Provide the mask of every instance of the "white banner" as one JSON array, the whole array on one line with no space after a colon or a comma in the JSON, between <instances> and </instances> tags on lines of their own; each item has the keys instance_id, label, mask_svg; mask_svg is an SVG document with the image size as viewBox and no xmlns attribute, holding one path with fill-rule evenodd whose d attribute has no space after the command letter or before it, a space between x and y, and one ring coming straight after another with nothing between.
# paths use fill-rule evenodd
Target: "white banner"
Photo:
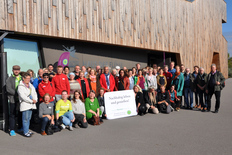
<instances>
[{"instance_id":1,"label":"white banner","mask_svg":"<svg viewBox=\"0 0 232 155\"><path fill-rule=\"evenodd\" d=\"M106 113L107 115L107 119L115 119L125 117L133 116L137 115L136 109L135 96L133 90L126 90L122 91L107 92L104 94L105 108Z\"/></svg>"}]
</instances>

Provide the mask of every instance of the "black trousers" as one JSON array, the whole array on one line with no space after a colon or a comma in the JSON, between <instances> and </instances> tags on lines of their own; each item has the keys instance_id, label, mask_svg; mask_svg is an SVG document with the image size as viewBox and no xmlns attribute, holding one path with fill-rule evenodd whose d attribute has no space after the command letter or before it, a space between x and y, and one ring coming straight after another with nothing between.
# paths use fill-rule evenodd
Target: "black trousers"
<instances>
[{"instance_id":1,"label":"black trousers","mask_svg":"<svg viewBox=\"0 0 232 155\"><path fill-rule=\"evenodd\" d=\"M141 115L146 114L147 107L143 104L141 104L138 109L138 114Z\"/></svg>"},{"instance_id":2,"label":"black trousers","mask_svg":"<svg viewBox=\"0 0 232 155\"><path fill-rule=\"evenodd\" d=\"M196 89L195 96L195 104L198 105L200 104L198 104L199 102L198 103L199 99L198 101L199 95L199 91L200 90Z\"/></svg>"},{"instance_id":3,"label":"black trousers","mask_svg":"<svg viewBox=\"0 0 232 155\"><path fill-rule=\"evenodd\" d=\"M205 91L206 90L199 90L199 96L201 107L206 107L207 103L207 95ZM204 100L205 98L205 102Z\"/></svg>"},{"instance_id":4,"label":"black trousers","mask_svg":"<svg viewBox=\"0 0 232 155\"><path fill-rule=\"evenodd\" d=\"M18 129L21 129L22 127L22 112L19 111L19 103L10 103L10 107L9 122L9 129L11 130L15 130L15 121L16 123L15 119L16 115L18 119L17 118L18 122Z\"/></svg>"},{"instance_id":5,"label":"black trousers","mask_svg":"<svg viewBox=\"0 0 232 155\"><path fill-rule=\"evenodd\" d=\"M79 126L83 128L87 128L88 126L87 120L86 122L83 122L84 116L83 114L74 114L75 118L75 120L73 124L78 124Z\"/></svg>"},{"instance_id":6,"label":"black trousers","mask_svg":"<svg viewBox=\"0 0 232 155\"><path fill-rule=\"evenodd\" d=\"M218 110L220 107L220 103L221 91L216 91L214 92L209 90L207 98L208 102L207 106L207 110L210 110L211 108L211 99L213 95L214 94L215 94L216 102L215 106L215 110Z\"/></svg>"}]
</instances>

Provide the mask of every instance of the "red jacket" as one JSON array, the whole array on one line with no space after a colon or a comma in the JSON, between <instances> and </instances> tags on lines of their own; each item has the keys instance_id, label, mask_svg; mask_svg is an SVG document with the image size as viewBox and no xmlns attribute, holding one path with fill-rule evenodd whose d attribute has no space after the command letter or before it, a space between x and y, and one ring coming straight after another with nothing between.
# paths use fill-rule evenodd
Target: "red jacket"
<instances>
[{"instance_id":1,"label":"red jacket","mask_svg":"<svg viewBox=\"0 0 232 155\"><path fill-rule=\"evenodd\" d=\"M124 90L129 90L130 82L128 77L124 77ZM116 88L115 86L117 92L118 90L119 77L116 77L116 84L115 82Z\"/></svg>"},{"instance_id":2,"label":"red jacket","mask_svg":"<svg viewBox=\"0 0 232 155\"><path fill-rule=\"evenodd\" d=\"M56 94L61 95L62 91L65 90L69 93L68 94L70 93L70 86L69 81L66 75L64 74L56 74L52 79L52 83L54 86L56 90Z\"/></svg>"},{"instance_id":3,"label":"red jacket","mask_svg":"<svg viewBox=\"0 0 232 155\"><path fill-rule=\"evenodd\" d=\"M86 86L86 92L88 98L90 90L90 89L88 80L85 78L84 79ZM84 98L82 90L81 79L80 78L76 80L79 82L81 89L82 98L84 99ZM95 93L96 93L96 92L95 91Z\"/></svg>"},{"instance_id":4,"label":"red jacket","mask_svg":"<svg viewBox=\"0 0 232 155\"><path fill-rule=\"evenodd\" d=\"M108 89L107 86L105 75L106 74L101 74L100 77L100 81L101 87L105 89L105 90ZM111 90L109 91L113 91L115 86L115 81L114 77L110 74L109 79L110 85L109 89Z\"/></svg>"},{"instance_id":5,"label":"red jacket","mask_svg":"<svg viewBox=\"0 0 232 155\"><path fill-rule=\"evenodd\" d=\"M164 71L163 75L166 77L167 83L166 89L167 87L169 90L172 80L172 73L169 72L165 73Z\"/></svg>"},{"instance_id":6,"label":"red jacket","mask_svg":"<svg viewBox=\"0 0 232 155\"><path fill-rule=\"evenodd\" d=\"M52 97L50 101L50 102L54 101L53 97L55 96L55 91L56 93L54 85L49 81L47 82L49 83L45 83L43 80L39 85L38 87L39 97L40 95L39 100L40 103L43 102L43 96L47 93Z\"/></svg>"}]
</instances>

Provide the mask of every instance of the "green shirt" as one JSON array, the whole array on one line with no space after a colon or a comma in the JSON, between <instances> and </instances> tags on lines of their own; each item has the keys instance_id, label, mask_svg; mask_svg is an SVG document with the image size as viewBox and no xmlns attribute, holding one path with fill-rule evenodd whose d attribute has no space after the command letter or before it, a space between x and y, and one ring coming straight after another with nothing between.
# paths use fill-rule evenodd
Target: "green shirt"
<instances>
[{"instance_id":1,"label":"green shirt","mask_svg":"<svg viewBox=\"0 0 232 155\"><path fill-rule=\"evenodd\" d=\"M12 76L16 78L15 81L15 87L16 91L17 91L19 83L20 83L21 79L21 75L20 74L17 78L15 75Z\"/></svg>"},{"instance_id":2,"label":"green shirt","mask_svg":"<svg viewBox=\"0 0 232 155\"><path fill-rule=\"evenodd\" d=\"M55 109L56 113L59 113L59 117L65 114L66 112L71 111L72 113L72 105L70 101L68 99L65 103L62 99L60 100L56 103L56 108Z\"/></svg>"},{"instance_id":3,"label":"green shirt","mask_svg":"<svg viewBox=\"0 0 232 155\"><path fill-rule=\"evenodd\" d=\"M97 98L96 97L92 103L90 100L90 98L86 98L85 103L85 108L87 113L89 110L92 110L96 112L99 107L99 103Z\"/></svg>"}]
</instances>

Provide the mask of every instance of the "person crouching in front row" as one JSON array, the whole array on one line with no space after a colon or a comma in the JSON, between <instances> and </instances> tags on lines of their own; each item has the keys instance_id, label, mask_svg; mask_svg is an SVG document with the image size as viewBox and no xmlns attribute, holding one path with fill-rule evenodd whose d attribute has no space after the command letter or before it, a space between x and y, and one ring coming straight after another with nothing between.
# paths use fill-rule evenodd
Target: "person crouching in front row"
<instances>
[{"instance_id":1,"label":"person crouching in front row","mask_svg":"<svg viewBox=\"0 0 232 155\"><path fill-rule=\"evenodd\" d=\"M89 96L90 97L86 98L85 102L86 116L87 120L92 123L93 121L93 125L101 125L99 124L104 123L99 119L101 118L99 118L101 114L102 116L102 113L99 108L99 104L98 100L95 96L95 91L93 90L91 90L89 94Z\"/></svg>"},{"instance_id":2,"label":"person crouching in front row","mask_svg":"<svg viewBox=\"0 0 232 155\"><path fill-rule=\"evenodd\" d=\"M73 113L72 106L71 102L67 99L68 97L68 92L65 90L63 90L61 94L61 99L56 104L56 109L55 107L56 115L56 120L58 120L62 115L62 118L63 124L61 125L64 130L66 127L67 125L67 127L71 132L73 129L72 124L75 120L74 114Z\"/></svg>"},{"instance_id":3,"label":"person crouching in front row","mask_svg":"<svg viewBox=\"0 0 232 155\"><path fill-rule=\"evenodd\" d=\"M74 93L72 101L71 100L73 112L75 117L75 121L73 123L74 127L77 128L81 127L82 128L87 128L88 126L87 120L86 119L86 115L85 104L83 103L84 101L80 92L81 91L76 90L75 92L74 90Z\"/></svg>"},{"instance_id":4,"label":"person crouching in front row","mask_svg":"<svg viewBox=\"0 0 232 155\"><path fill-rule=\"evenodd\" d=\"M155 114L158 114L159 112L156 106L157 106L156 101L156 93L155 88L156 87L152 86L148 88L148 92L145 94L143 95L145 95L145 99L147 110L147 112Z\"/></svg>"},{"instance_id":5,"label":"person crouching in front row","mask_svg":"<svg viewBox=\"0 0 232 155\"><path fill-rule=\"evenodd\" d=\"M147 113L146 112L147 109L145 104L144 101L142 90L140 87L141 86L135 85L133 89L135 94L135 98L137 110L138 115L142 116Z\"/></svg>"},{"instance_id":6,"label":"person crouching in front row","mask_svg":"<svg viewBox=\"0 0 232 155\"><path fill-rule=\"evenodd\" d=\"M168 90L170 99L171 110L172 109L176 110L177 105L179 105L180 100L177 96L177 93L175 89L175 85L171 85L170 90Z\"/></svg>"},{"instance_id":7,"label":"person crouching in front row","mask_svg":"<svg viewBox=\"0 0 232 155\"><path fill-rule=\"evenodd\" d=\"M165 90L165 86L163 85L161 85L160 88L160 92L158 94L158 108L161 113L165 113L168 114L171 112L171 108L169 104L169 95L168 91Z\"/></svg>"},{"instance_id":8,"label":"person crouching in front row","mask_svg":"<svg viewBox=\"0 0 232 155\"><path fill-rule=\"evenodd\" d=\"M99 96L97 97L99 104L99 108L101 112L102 110L102 115L100 117L100 121L104 122L103 121L102 118L107 118L107 116L105 110L105 108L104 95L105 91L104 88L100 88L99 92Z\"/></svg>"},{"instance_id":9,"label":"person crouching in front row","mask_svg":"<svg viewBox=\"0 0 232 155\"><path fill-rule=\"evenodd\" d=\"M52 97L47 93L43 96L43 102L39 106L39 116L41 120L41 135L47 135L45 131L45 129L48 123L50 123L54 125L54 118L53 107L53 103L48 102L50 101Z\"/></svg>"}]
</instances>

